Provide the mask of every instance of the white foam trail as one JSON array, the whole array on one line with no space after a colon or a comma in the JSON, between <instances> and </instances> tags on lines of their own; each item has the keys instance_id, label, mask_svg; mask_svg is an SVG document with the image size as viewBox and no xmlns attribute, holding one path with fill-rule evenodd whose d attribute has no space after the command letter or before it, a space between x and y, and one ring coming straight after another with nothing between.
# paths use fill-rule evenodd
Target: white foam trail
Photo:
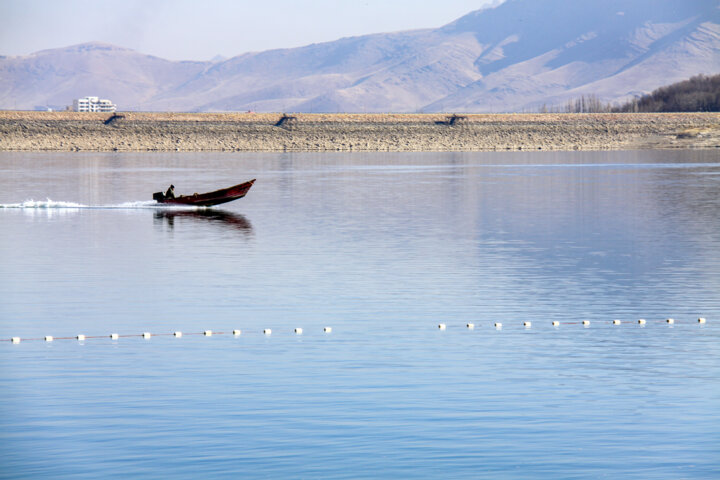
<instances>
[{"instance_id":1,"label":"white foam trail","mask_svg":"<svg viewBox=\"0 0 720 480\"><path fill-rule=\"evenodd\" d=\"M36 201L31 199L21 203L11 204L0 204L0 208L40 209L59 208L70 208L74 209L81 208L87 208L86 205L70 202L55 201L48 199L45 201Z\"/></svg>"},{"instance_id":2,"label":"white foam trail","mask_svg":"<svg viewBox=\"0 0 720 480\"><path fill-rule=\"evenodd\" d=\"M126 202L118 204L100 205L88 205L71 202L58 201L54 201L48 198L44 201L28 200L21 203L7 204L0 204L0 208L11 209L15 209L38 210L42 209L47 210L51 209L56 210L61 210L74 211L82 209L160 209L183 210L193 210L204 209L208 207L202 207L183 205L176 205L158 204L155 200Z\"/></svg>"}]
</instances>

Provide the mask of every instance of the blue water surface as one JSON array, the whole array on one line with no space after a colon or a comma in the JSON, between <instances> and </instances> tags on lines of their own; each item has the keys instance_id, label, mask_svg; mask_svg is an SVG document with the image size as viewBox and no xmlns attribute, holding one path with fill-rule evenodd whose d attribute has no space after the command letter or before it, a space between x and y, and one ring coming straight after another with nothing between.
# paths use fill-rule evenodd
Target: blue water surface
<instances>
[{"instance_id":1,"label":"blue water surface","mask_svg":"<svg viewBox=\"0 0 720 480\"><path fill-rule=\"evenodd\" d=\"M0 478L698 478L718 478L720 469L720 154L713 151L633 151L625 152L357 154L81 153L0 153ZM178 193L207 192L257 177L248 197L210 210L160 208L147 199L173 182Z\"/></svg>"}]
</instances>

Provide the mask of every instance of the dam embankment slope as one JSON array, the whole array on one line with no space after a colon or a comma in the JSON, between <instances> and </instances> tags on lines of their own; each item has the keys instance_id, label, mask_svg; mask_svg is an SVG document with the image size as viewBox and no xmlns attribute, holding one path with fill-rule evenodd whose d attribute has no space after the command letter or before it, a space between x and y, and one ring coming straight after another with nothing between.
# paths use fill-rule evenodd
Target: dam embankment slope
<instances>
[{"instance_id":1,"label":"dam embankment slope","mask_svg":"<svg viewBox=\"0 0 720 480\"><path fill-rule=\"evenodd\" d=\"M585 150L695 148L720 148L720 113L576 114L478 114L458 115L436 114L295 114L291 115L262 113L151 113L119 112L115 114L59 112L0 111L0 151L318 151L438 151Z\"/></svg>"}]
</instances>

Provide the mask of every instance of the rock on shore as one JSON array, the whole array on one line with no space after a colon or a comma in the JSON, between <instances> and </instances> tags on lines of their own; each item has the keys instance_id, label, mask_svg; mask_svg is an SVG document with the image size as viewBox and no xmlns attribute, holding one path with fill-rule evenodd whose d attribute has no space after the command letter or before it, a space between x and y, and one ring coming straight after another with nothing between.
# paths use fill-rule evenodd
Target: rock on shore
<instances>
[{"instance_id":1,"label":"rock on shore","mask_svg":"<svg viewBox=\"0 0 720 480\"><path fill-rule=\"evenodd\" d=\"M294 115L245 113L239 114L119 113L115 115L94 113L0 111L0 151L483 151L506 150L594 150L660 148L720 148L720 113L615 114L490 114L457 116L438 114L298 114Z\"/></svg>"}]
</instances>

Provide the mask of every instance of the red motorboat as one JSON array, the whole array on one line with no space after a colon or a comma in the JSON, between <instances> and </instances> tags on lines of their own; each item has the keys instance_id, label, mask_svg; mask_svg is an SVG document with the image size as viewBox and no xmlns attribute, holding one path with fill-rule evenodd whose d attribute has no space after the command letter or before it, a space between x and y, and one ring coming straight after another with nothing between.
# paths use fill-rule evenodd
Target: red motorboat
<instances>
[{"instance_id":1,"label":"red motorboat","mask_svg":"<svg viewBox=\"0 0 720 480\"><path fill-rule=\"evenodd\" d=\"M256 178L247 182L243 183L227 188L201 194L195 193L192 195L183 195L176 197L168 197L162 192L153 193L153 199L159 203L168 204L198 206L212 206L221 204L236 200L245 196L256 180Z\"/></svg>"}]
</instances>

